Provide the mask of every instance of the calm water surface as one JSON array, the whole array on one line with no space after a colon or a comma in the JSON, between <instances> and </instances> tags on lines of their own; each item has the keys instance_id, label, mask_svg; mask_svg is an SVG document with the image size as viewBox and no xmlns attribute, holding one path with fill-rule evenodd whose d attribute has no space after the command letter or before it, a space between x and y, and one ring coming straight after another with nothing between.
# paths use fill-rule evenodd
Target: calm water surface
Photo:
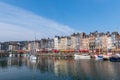
<instances>
[{"instance_id":1,"label":"calm water surface","mask_svg":"<svg viewBox=\"0 0 120 80\"><path fill-rule=\"evenodd\" d=\"M120 80L120 62L116 62L102 61L97 61L92 59L90 60L82 60L66 59L60 58L42 57L38 57L40 58L36 61L32 60L31 62L29 59L25 58L0 58L0 80Z\"/></svg>"}]
</instances>

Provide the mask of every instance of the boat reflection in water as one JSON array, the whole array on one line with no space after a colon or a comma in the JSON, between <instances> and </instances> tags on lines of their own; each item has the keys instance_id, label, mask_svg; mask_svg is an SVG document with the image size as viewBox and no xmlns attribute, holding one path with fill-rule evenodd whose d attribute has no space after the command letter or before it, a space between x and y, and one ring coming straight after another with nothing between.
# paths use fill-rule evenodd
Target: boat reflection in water
<instances>
[{"instance_id":1,"label":"boat reflection in water","mask_svg":"<svg viewBox=\"0 0 120 80\"><path fill-rule=\"evenodd\" d=\"M65 59L61 57L56 57L58 58L52 57L39 57L37 58L39 59L30 61L32 60L25 58L12 58L0 59L0 80L120 80L120 75L119 77L120 71L120 64L116 62L116 63L108 61L97 61L90 59L80 59L76 60L69 58Z\"/></svg>"}]
</instances>

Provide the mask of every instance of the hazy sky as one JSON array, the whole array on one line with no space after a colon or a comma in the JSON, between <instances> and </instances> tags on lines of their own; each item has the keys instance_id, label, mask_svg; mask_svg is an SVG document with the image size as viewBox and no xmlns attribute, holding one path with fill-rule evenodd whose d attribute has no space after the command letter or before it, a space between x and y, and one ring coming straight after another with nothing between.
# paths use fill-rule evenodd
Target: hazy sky
<instances>
[{"instance_id":1,"label":"hazy sky","mask_svg":"<svg viewBox=\"0 0 120 80\"><path fill-rule=\"evenodd\" d=\"M0 41L8 40L6 41L13 40L29 40L34 39L34 33L36 33L38 39L50 36L51 37L55 36L56 35L69 35L74 32L81 32L83 31L87 33L97 30L100 32L113 31L119 31L120 27L120 0L0 0Z\"/></svg>"}]
</instances>

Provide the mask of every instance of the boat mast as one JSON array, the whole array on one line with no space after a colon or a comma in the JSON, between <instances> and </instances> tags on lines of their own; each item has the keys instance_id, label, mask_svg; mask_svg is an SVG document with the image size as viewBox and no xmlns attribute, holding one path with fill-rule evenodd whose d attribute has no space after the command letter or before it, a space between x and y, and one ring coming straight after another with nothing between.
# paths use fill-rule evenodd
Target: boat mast
<instances>
[{"instance_id":1,"label":"boat mast","mask_svg":"<svg viewBox=\"0 0 120 80\"><path fill-rule=\"evenodd\" d=\"M35 44L36 40L36 33L34 33L35 37L34 44L34 53L36 56L36 42Z\"/></svg>"}]
</instances>

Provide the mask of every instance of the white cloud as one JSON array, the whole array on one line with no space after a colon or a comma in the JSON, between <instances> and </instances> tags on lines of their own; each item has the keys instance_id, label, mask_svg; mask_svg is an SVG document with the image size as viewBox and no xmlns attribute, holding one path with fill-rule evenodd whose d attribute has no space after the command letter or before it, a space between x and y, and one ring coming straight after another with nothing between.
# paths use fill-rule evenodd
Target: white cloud
<instances>
[{"instance_id":1,"label":"white cloud","mask_svg":"<svg viewBox=\"0 0 120 80\"><path fill-rule=\"evenodd\" d=\"M49 19L47 19L41 16L35 14L29 11L27 11L18 7L9 5L9 4L4 3L0 2L0 41L6 40L4 41L15 40L29 40L34 39L34 33L37 33L37 37L41 38L50 37L54 37L56 35L69 35L74 32L75 32L75 30L66 25L62 25L62 24L56 22Z\"/></svg>"}]
</instances>

